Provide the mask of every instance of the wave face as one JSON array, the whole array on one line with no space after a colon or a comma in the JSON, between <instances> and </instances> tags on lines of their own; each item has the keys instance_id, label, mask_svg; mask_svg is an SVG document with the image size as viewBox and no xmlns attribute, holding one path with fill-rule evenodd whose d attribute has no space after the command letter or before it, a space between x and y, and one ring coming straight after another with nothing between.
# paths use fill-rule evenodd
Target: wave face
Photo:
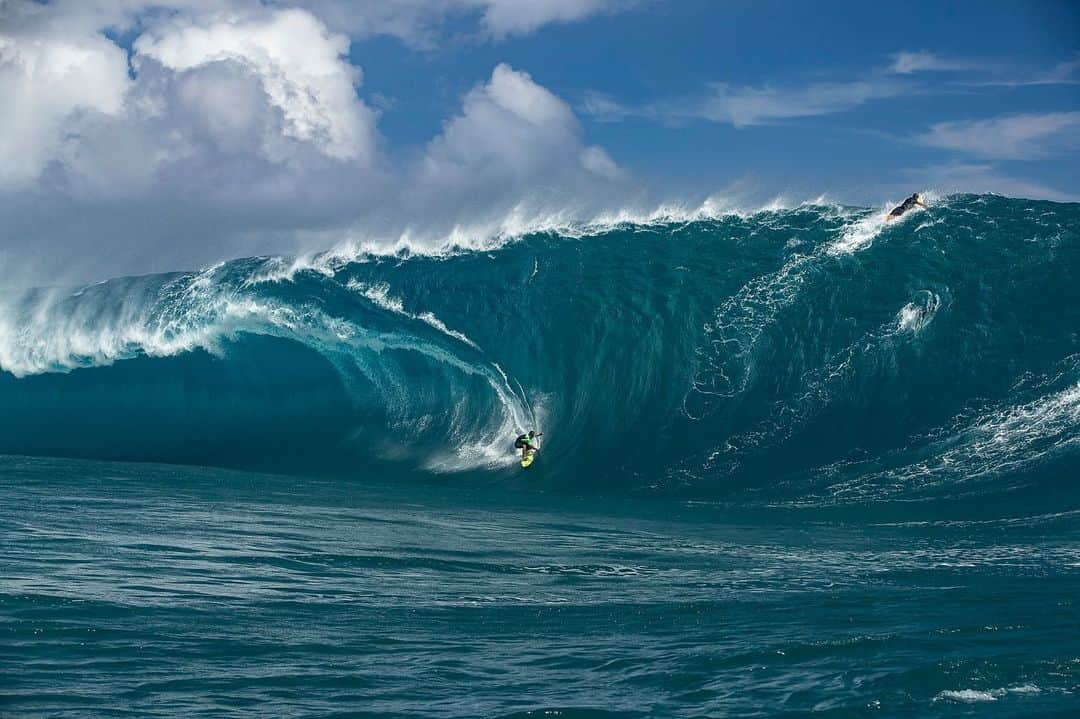
<instances>
[{"instance_id":1,"label":"wave face","mask_svg":"<svg viewBox=\"0 0 1080 719\"><path fill-rule=\"evenodd\" d=\"M237 260L198 272L119 279L73 291L40 291L6 302L0 319L0 452L227 465L288 471L514 474L513 436L535 424L545 433L546 447L528 479L551 486L624 494L650 493L785 504L863 504L974 497L1013 503L1070 492L1080 453L1080 206L962 194L887 225L878 211L818 206L685 221L629 222L583 232L531 234L491 251L462 251L439 257L327 257L325 262L294 263L274 257Z\"/></svg>"}]
</instances>

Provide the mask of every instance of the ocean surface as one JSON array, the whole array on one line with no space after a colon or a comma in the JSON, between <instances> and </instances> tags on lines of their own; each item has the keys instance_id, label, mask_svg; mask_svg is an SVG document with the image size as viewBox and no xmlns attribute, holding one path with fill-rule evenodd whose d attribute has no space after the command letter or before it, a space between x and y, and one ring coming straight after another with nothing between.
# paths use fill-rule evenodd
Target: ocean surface
<instances>
[{"instance_id":1,"label":"ocean surface","mask_svg":"<svg viewBox=\"0 0 1080 719\"><path fill-rule=\"evenodd\" d=\"M433 716L437 717L964 716L1078 716L1080 697L1080 205L955 194L888 224L879 210L820 205L723 215L666 215L540 231L422 254L377 256L349 247L301 258L249 257L197 271L121 278L83 287L47 287L0 300L0 716ZM518 467L512 439L531 427L544 431L542 450L530 470Z\"/></svg>"}]
</instances>

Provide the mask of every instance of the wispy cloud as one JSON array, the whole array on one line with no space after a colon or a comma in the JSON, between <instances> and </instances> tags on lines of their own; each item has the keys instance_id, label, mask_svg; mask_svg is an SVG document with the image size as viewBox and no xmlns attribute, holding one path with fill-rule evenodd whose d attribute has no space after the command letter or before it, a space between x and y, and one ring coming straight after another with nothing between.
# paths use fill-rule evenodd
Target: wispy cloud
<instances>
[{"instance_id":1,"label":"wispy cloud","mask_svg":"<svg viewBox=\"0 0 1080 719\"><path fill-rule=\"evenodd\" d=\"M635 107L621 103L604 93L594 91L587 93L579 109L585 114L590 116L594 119L603 122L619 122L632 117L647 117L656 119L655 109L650 105Z\"/></svg>"},{"instance_id":2,"label":"wispy cloud","mask_svg":"<svg viewBox=\"0 0 1080 719\"><path fill-rule=\"evenodd\" d=\"M972 83L977 86L1021 87L1028 86L1053 85L1071 85L1080 84L1080 55L1071 60L1061 62L1049 69L1040 70L1018 73L1014 70L999 77Z\"/></svg>"},{"instance_id":3,"label":"wispy cloud","mask_svg":"<svg viewBox=\"0 0 1080 719\"><path fill-rule=\"evenodd\" d=\"M972 121L944 122L933 125L930 130L916 138L923 145L965 153L978 157L996 159L1029 160L1044 157L1056 151L1071 151L1080 148L1080 111L1036 114L1017 114Z\"/></svg>"},{"instance_id":4,"label":"wispy cloud","mask_svg":"<svg viewBox=\"0 0 1080 719\"><path fill-rule=\"evenodd\" d=\"M891 56L891 63L886 70L889 74L910 76L920 73L952 73L957 76L953 80L964 85L987 87L1015 87L1041 85L1080 84L1080 55L1058 63L1051 67L1039 67L1000 60L976 59L951 57L925 50L897 52Z\"/></svg>"},{"instance_id":5,"label":"wispy cloud","mask_svg":"<svg viewBox=\"0 0 1080 719\"><path fill-rule=\"evenodd\" d=\"M711 83L701 95L634 106L624 104L604 94L594 93L587 95L581 110L599 121L616 122L635 117L670 122L682 122L695 119L731 125L738 129L788 119L828 115L847 111L870 101L898 96L906 90L905 84L888 79L873 78L848 82L822 82L799 86L736 86L725 83Z\"/></svg>"},{"instance_id":6,"label":"wispy cloud","mask_svg":"<svg viewBox=\"0 0 1080 719\"><path fill-rule=\"evenodd\" d=\"M891 54L888 63L846 80L798 83L771 83L755 86L716 82L705 84L700 92L676 98L663 98L645 103L629 104L598 91L587 94L579 109L600 122L617 122L635 118L671 123L700 120L731 125L738 128L767 124L788 119L839 114L871 102L919 92L950 92L949 87L982 87L1080 83L1080 56L1060 63L1049 69L1027 70L1002 62L945 56L928 50L907 50ZM928 138L927 144L951 141L950 125L942 124L939 137ZM934 84L928 79L914 77L925 73L947 73L947 84Z\"/></svg>"},{"instance_id":7,"label":"wispy cloud","mask_svg":"<svg viewBox=\"0 0 1080 719\"><path fill-rule=\"evenodd\" d=\"M945 57L926 50L917 51L902 51L891 55L892 62L888 68L889 73L908 75L920 72L951 72L977 69L984 66L976 62Z\"/></svg>"},{"instance_id":8,"label":"wispy cloud","mask_svg":"<svg viewBox=\"0 0 1080 719\"><path fill-rule=\"evenodd\" d=\"M1036 78L1032 81L1036 84L1076 84L1080 83L1080 55L1071 60L1059 63L1042 78Z\"/></svg>"},{"instance_id":9,"label":"wispy cloud","mask_svg":"<svg viewBox=\"0 0 1080 719\"><path fill-rule=\"evenodd\" d=\"M698 104L683 108L672 108L675 116L699 117L715 122L728 123L736 127L745 127L783 119L828 115L847 111L872 100L893 97L900 94L904 88L901 84L883 80L858 80L844 83L815 83L802 87L789 88L777 87L735 87L725 84L715 84L710 87L711 92Z\"/></svg>"},{"instance_id":10,"label":"wispy cloud","mask_svg":"<svg viewBox=\"0 0 1080 719\"><path fill-rule=\"evenodd\" d=\"M462 5L479 4L484 6L483 21L490 33L496 37L504 37L510 34L523 34L532 32L544 25L551 23L566 23L576 21L601 12L614 12L632 5L632 0L529 0L525 2L518 0L483 0L480 4L474 0L458 0Z\"/></svg>"}]
</instances>

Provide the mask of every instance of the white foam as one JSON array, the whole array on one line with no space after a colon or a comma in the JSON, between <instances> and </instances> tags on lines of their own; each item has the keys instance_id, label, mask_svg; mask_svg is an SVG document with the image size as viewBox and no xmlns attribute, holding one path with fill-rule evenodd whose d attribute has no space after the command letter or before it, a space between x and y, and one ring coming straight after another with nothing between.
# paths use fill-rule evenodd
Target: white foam
<instances>
[{"instance_id":1,"label":"white foam","mask_svg":"<svg viewBox=\"0 0 1080 719\"><path fill-rule=\"evenodd\" d=\"M751 377L753 351L764 332L782 310L790 306L796 301L805 278L803 270L813 261L814 255L795 254L776 272L753 279L715 310L714 320L705 326L706 340L715 352L702 354L703 371L699 371L693 383L694 391L702 395L724 398L734 397L746 389Z\"/></svg>"},{"instance_id":2,"label":"white foam","mask_svg":"<svg viewBox=\"0 0 1080 719\"><path fill-rule=\"evenodd\" d=\"M998 689L987 691L983 690L965 689L960 690L946 690L939 693L935 699L938 700L952 700L966 703L987 702L995 701L1006 693L1003 689Z\"/></svg>"},{"instance_id":3,"label":"white foam","mask_svg":"<svg viewBox=\"0 0 1080 719\"><path fill-rule=\"evenodd\" d=\"M886 495L909 493L913 489L925 489L947 482L952 484L967 483L1021 469L1052 455L1080 444L1080 437L1074 430L1080 423L1080 381L1032 401L989 411L974 418L961 417L922 440L929 443L930 455L917 462L878 472L859 472L857 477L830 485L829 490L833 499L865 499L868 495L879 499ZM846 474L843 462L825 469L826 473ZM897 451L909 453L915 445Z\"/></svg>"},{"instance_id":4,"label":"white foam","mask_svg":"<svg viewBox=\"0 0 1080 719\"><path fill-rule=\"evenodd\" d=\"M885 227L887 223L885 211L880 211L863 217L848 225L840 237L826 248L827 253L834 256L854 253L868 248L878 236Z\"/></svg>"},{"instance_id":5,"label":"white foam","mask_svg":"<svg viewBox=\"0 0 1080 719\"><path fill-rule=\"evenodd\" d=\"M706 466L715 467L722 463L731 462L739 453L749 449L780 445L787 440L809 420L817 415L837 396L842 394L854 375L859 357L886 352L892 353L898 345L919 334L933 319L940 307L940 297L929 290L922 290L918 299L905 305L893 320L863 334L851 344L830 356L819 366L804 372L799 381L802 390L789 401L776 401L768 415L744 431L729 438L722 447L716 449L707 456ZM741 360L743 365L742 383L736 387L742 392L749 376L750 366L746 360ZM749 335L755 342L764 327L750 323L754 333ZM731 350L732 357L739 358L743 348L737 342ZM777 303L773 301L768 307L775 312ZM771 322L773 316L767 315L759 318ZM709 364L711 370L719 365Z\"/></svg>"},{"instance_id":6,"label":"white foam","mask_svg":"<svg viewBox=\"0 0 1080 719\"><path fill-rule=\"evenodd\" d=\"M184 288L129 286L122 298L89 296L84 292L68 295L57 292L44 294L32 302L26 300L0 308L0 368L18 377L47 372L64 372L81 367L106 365L142 354L149 356L169 356L199 348L214 352L223 333L228 333L230 319L243 314L243 306L225 297L187 302L204 291L203 274L216 271L211 268L195 276ZM171 307L162 308L157 302L159 291L172 291L180 299ZM116 302L108 307L102 307L102 301Z\"/></svg>"},{"instance_id":7,"label":"white foam","mask_svg":"<svg viewBox=\"0 0 1080 719\"><path fill-rule=\"evenodd\" d=\"M402 301L389 295L390 288L388 283L365 284L355 280L349 280L346 284L347 288L363 295L380 307L395 313L411 317L404 309Z\"/></svg>"},{"instance_id":8,"label":"white foam","mask_svg":"<svg viewBox=\"0 0 1080 719\"><path fill-rule=\"evenodd\" d=\"M818 259L847 255L869 248L886 226L886 208L866 214L861 210L832 205L825 208L827 212L848 223L838 239L807 254L795 254L777 271L751 280L715 310L713 321L705 326L708 345L715 350L702 352L702 368L695 377L692 392L702 397L731 398L745 390L752 371L752 353L760 337L781 311L795 302L805 278L805 271ZM896 327L918 334L933 318L940 303L939 297L930 292L931 298L925 308L912 303L902 309ZM790 249L800 244L794 238L786 243ZM699 418L689 408L684 406L686 413L693 418ZM818 198L814 206L820 207L825 198Z\"/></svg>"},{"instance_id":9,"label":"white foam","mask_svg":"<svg viewBox=\"0 0 1080 719\"><path fill-rule=\"evenodd\" d=\"M914 217L922 215L925 211L917 208L897 218L889 219L888 213L890 207L895 206L891 202L883 205L849 225L844 231L841 237L828 247L827 252L833 255L849 254L863 250L871 246L876 238L888 227L903 225ZM936 193L926 193L921 196L927 207L933 207L940 199ZM916 230L922 229L922 224Z\"/></svg>"},{"instance_id":10,"label":"white foam","mask_svg":"<svg viewBox=\"0 0 1080 719\"><path fill-rule=\"evenodd\" d=\"M466 224L457 224L444 231L409 227L395 233L377 233L358 227L303 233L304 244L332 249L302 254L292 258L268 258L263 267L252 275L250 283L290 281L300 272L312 272L331 276L346 265L376 257L411 256L445 257L464 252L482 252L497 249L530 235L550 233L574 239L579 239L630 226L653 227L734 217L747 218L760 214L807 206L822 206L824 196L799 203L779 195L762 204L741 203L731 198L713 195L698 203L663 203L650 207L630 207L585 215L566 209L554 210L535 210L521 203L502 215Z\"/></svg>"},{"instance_id":11,"label":"white foam","mask_svg":"<svg viewBox=\"0 0 1080 719\"><path fill-rule=\"evenodd\" d=\"M912 302L905 305L898 313L896 319L896 331L918 334L928 325L932 322L938 311L941 303L940 298L937 294L929 291L925 291L925 301L921 304Z\"/></svg>"},{"instance_id":12,"label":"white foam","mask_svg":"<svg viewBox=\"0 0 1080 719\"><path fill-rule=\"evenodd\" d=\"M464 334L450 328L432 313L427 311L414 314L405 310L403 303L400 299L390 295L390 285L384 282L370 285L354 280L349 280L346 284L347 288L361 294L382 308L407 318L422 321L442 333L478 350L479 346Z\"/></svg>"},{"instance_id":13,"label":"white foam","mask_svg":"<svg viewBox=\"0 0 1080 719\"><path fill-rule=\"evenodd\" d=\"M942 691L934 698L934 702L946 700L965 703L980 703L996 701L1010 694L1028 695L1041 693L1041 689L1036 685L1028 683L1028 684L985 690L970 689L948 690Z\"/></svg>"}]
</instances>

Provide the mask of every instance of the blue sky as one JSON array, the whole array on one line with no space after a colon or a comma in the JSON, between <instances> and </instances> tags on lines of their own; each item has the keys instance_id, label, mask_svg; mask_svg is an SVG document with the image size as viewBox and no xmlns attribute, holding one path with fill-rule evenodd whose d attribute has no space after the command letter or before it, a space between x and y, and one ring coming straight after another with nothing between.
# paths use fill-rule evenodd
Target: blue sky
<instances>
[{"instance_id":1,"label":"blue sky","mask_svg":"<svg viewBox=\"0 0 1080 719\"><path fill-rule=\"evenodd\" d=\"M1010 157L930 145L918 139L942 122L964 123L1010 115L1080 111L1080 4L1064 2L957 2L924 11L898 10L883 3L714 2L691 0L672 3L641 3L621 13L599 14L575 23L550 25L528 36L481 44L456 38L429 50L411 50L397 40L381 38L353 43L351 57L366 68L366 89L394 99L381 124L388 137L404 146L431 137L471 84L497 62L509 62L576 106L589 136L632 172L685 192L748 178L766 190L806 195L826 193L855 202L876 203L875 191L903 182L919 183L919 168L939 168L926 173L931 184L945 177L941 165L988 165L971 176L1015 178L1060 200L1080 195L1075 166L1080 132L1075 121L1064 131L1066 146L1055 148L1053 135L1032 143L1029 153ZM745 127L695 117L631 116L617 119L590 112L590 100L599 95L631 108L692 102L707 96L711 84L775 89L782 99L827 82L842 85L858 82L895 86L896 94L803 117L763 119ZM904 52L941 68L895 73L887 71ZM1056 69L1062 82L1050 82Z\"/></svg>"},{"instance_id":2,"label":"blue sky","mask_svg":"<svg viewBox=\"0 0 1080 719\"><path fill-rule=\"evenodd\" d=\"M301 251L344 245L382 251L436 251L452 243L481 245L500 233L674 204L753 208L780 196L791 203L818 198L877 207L917 190L989 192L1062 201L1080 200L1080 4L1073 2L957 2L924 7L840 2L588 0L10 0L0 1L0 266L25 278L65 271L82 277L188 267L242 254Z\"/></svg>"}]
</instances>

